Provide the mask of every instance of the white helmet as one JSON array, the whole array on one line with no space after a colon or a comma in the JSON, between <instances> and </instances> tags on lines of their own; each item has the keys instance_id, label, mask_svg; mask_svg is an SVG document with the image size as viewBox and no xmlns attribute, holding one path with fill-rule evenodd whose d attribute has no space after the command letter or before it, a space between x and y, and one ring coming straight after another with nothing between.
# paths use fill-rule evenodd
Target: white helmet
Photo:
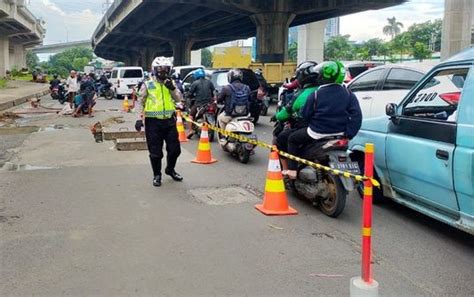
<instances>
[{"instance_id":1,"label":"white helmet","mask_svg":"<svg viewBox=\"0 0 474 297\"><path fill-rule=\"evenodd\" d=\"M157 78L163 80L167 78L170 73L173 66L173 64L171 58L161 57L157 57L153 60L152 64L152 68L154 73Z\"/></svg>"},{"instance_id":2,"label":"white helmet","mask_svg":"<svg viewBox=\"0 0 474 297\"><path fill-rule=\"evenodd\" d=\"M162 57L156 57L153 61L151 67L152 65L152 69L159 66L163 66L172 68L173 67L173 63L171 58L169 58L161 56Z\"/></svg>"}]
</instances>

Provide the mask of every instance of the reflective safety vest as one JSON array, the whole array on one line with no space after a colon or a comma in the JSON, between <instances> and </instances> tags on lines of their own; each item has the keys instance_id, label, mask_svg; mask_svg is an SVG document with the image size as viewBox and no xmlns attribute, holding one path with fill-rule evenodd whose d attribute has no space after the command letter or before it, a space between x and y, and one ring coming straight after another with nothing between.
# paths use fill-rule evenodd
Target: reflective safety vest
<instances>
[{"instance_id":1,"label":"reflective safety vest","mask_svg":"<svg viewBox=\"0 0 474 297\"><path fill-rule=\"evenodd\" d=\"M145 117L151 118L164 119L169 119L173 117L175 110L175 105L171 95L171 91L163 84L151 80L146 82L147 92L147 96L145 99L145 104L144 113Z\"/></svg>"}]
</instances>

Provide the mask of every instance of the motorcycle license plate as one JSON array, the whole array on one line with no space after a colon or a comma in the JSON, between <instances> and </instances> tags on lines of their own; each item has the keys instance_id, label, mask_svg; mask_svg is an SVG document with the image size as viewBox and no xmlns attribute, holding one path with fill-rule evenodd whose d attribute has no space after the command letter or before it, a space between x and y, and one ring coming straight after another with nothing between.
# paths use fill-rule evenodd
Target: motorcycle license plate
<instances>
[{"instance_id":1,"label":"motorcycle license plate","mask_svg":"<svg viewBox=\"0 0 474 297\"><path fill-rule=\"evenodd\" d=\"M360 174L360 170L359 166L357 162L330 162L329 164L331 168L343 171L349 172L356 175Z\"/></svg>"}]
</instances>

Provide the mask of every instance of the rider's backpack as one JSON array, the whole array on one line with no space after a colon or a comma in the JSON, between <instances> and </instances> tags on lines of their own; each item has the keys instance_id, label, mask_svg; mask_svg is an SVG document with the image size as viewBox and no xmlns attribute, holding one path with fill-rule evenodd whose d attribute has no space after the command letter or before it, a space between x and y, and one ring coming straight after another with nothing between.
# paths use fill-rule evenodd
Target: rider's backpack
<instances>
[{"instance_id":1,"label":"rider's backpack","mask_svg":"<svg viewBox=\"0 0 474 297\"><path fill-rule=\"evenodd\" d=\"M250 90L248 86L244 85L239 89L235 88L232 84L229 84L229 88L230 87L232 91L230 108L231 112L231 116L246 116L249 114L250 100Z\"/></svg>"}]
</instances>

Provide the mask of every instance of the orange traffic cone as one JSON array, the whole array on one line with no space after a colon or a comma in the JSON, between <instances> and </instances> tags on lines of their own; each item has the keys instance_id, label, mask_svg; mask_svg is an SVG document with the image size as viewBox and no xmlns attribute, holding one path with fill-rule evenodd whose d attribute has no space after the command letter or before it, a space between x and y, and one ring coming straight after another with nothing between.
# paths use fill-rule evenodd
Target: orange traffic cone
<instances>
[{"instance_id":1,"label":"orange traffic cone","mask_svg":"<svg viewBox=\"0 0 474 297\"><path fill-rule=\"evenodd\" d=\"M295 215L299 212L289 206L288 201L285 190L278 153L276 151L272 150L269 158L268 169L265 187L264 199L263 204L255 205L255 208L261 212L266 215Z\"/></svg>"},{"instance_id":2,"label":"orange traffic cone","mask_svg":"<svg viewBox=\"0 0 474 297\"><path fill-rule=\"evenodd\" d=\"M211 153L211 147L209 142L208 131L208 127L204 124L203 123L201 130L201 134L196 158L191 162L195 163L204 164L209 164L217 162L217 160L212 158Z\"/></svg>"},{"instance_id":3,"label":"orange traffic cone","mask_svg":"<svg viewBox=\"0 0 474 297\"><path fill-rule=\"evenodd\" d=\"M177 113L177 129L179 137L179 140L181 143L188 142L188 140L186 136L184 127L182 118L181 111L178 110Z\"/></svg>"},{"instance_id":4,"label":"orange traffic cone","mask_svg":"<svg viewBox=\"0 0 474 297\"><path fill-rule=\"evenodd\" d=\"M124 112L128 112L130 111L130 107L128 99L128 95L127 97L126 95L123 101L123 110Z\"/></svg>"}]
</instances>

